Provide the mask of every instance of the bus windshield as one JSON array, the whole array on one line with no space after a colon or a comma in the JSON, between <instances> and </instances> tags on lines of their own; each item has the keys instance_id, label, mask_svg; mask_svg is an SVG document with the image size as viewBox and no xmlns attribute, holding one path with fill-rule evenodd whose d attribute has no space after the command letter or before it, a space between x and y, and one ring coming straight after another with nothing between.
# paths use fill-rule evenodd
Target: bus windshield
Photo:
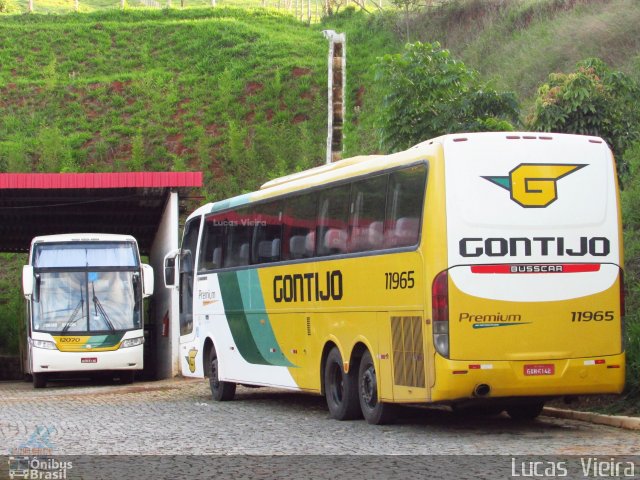
<instances>
[{"instance_id":1,"label":"bus windshield","mask_svg":"<svg viewBox=\"0 0 640 480\"><path fill-rule=\"evenodd\" d=\"M37 293L34 297L32 307L33 330L61 334L71 332L110 332L137 329L141 328L141 285L139 273L130 271L99 271L83 271L39 272L37 279Z\"/></svg>"},{"instance_id":2,"label":"bus windshield","mask_svg":"<svg viewBox=\"0 0 640 480\"><path fill-rule=\"evenodd\" d=\"M115 266L122 267L138 267L138 261L135 244L128 242L70 242L65 244L57 243L50 243L38 244L34 246L33 260L32 265L37 268L109 267Z\"/></svg>"}]
</instances>

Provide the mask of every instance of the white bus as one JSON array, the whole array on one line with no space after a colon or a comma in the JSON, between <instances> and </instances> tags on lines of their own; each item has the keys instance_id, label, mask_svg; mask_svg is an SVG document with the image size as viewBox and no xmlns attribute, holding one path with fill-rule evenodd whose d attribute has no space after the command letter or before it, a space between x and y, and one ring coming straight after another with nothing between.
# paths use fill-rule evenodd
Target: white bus
<instances>
[{"instance_id":1,"label":"white bus","mask_svg":"<svg viewBox=\"0 0 640 480\"><path fill-rule=\"evenodd\" d=\"M112 371L124 383L132 383L135 372L143 369L144 318L143 299L153 293L153 270L149 265L141 264L136 239L127 235L97 234L65 234L35 237L32 241L29 256L29 264L23 267L23 289L27 304L27 341L25 371L32 376L35 389L45 387L49 378L62 372L87 372Z\"/></svg>"}]
</instances>

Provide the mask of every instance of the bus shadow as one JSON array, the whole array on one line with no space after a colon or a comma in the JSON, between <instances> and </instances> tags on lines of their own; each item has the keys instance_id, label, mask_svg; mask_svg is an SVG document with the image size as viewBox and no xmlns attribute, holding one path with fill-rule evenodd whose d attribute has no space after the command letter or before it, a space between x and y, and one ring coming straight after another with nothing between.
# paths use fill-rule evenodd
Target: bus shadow
<instances>
[{"instance_id":1,"label":"bus shadow","mask_svg":"<svg viewBox=\"0 0 640 480\"><path fill-rule=\"evenodd\" d=\"M513 432L552 431L565 429L570 427L553 422L543 416L529 421L513 421L506 413L488 414L456 412L445 406L399 405L395 408L397 414L394 426L412 427L441 428L469 431L492 432L503 431L507 433ZM305 415L312 413L329 417L325 398L318 394L285 391L272 388L250 388L239 386L234 401L239 402L282 409L291 414L303 413ZM206 397L211 402L211 396Z\"/></svg>"}]
</instances>

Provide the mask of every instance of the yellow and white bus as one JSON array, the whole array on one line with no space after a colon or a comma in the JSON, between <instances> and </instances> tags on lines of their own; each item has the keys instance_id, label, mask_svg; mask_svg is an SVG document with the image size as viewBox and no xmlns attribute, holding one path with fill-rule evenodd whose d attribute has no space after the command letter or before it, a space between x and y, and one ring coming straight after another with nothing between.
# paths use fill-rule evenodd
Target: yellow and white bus
<instances>
[{"instance_id":1,"label":"yellow and white bus","mask_svg":"<svg viewBox=\"0 0 640 480\"><path fill-rule=\"evenodd\" d=\"M114 372L124 384L133 381L135 372L143 370L143 298L153 294L154 281L152 268L141 263L136 240L133 236L105 234L61 234L36 237L32 240L28 264L23 267L23 291L27 301L27 345L24 362L26 373L31 374L35 388L44 388L50 378L73 372Z\"/></svg>"},{"instance_id":2,"label":"yellow and white bus","mask_svg":"<svg viewBox=\"0 0 640 480\"><path fill-rule=\"evenodd\" d=\"M180 354L184 376L208 377L215 400L233 399L236 384L275 386L325 394L331 416L341 420L363 416L372 424L390 421L395 403L443 403L458 407L476 404L507 411L513 419L535 418L549 397L621 392L624 382L622 240L615 164L610 149L599 137L533 133L475 133L442 136L396 154L351 158L271 181L258 191L203 206L187 218L181 250L165 257L165 283L180 289Z\"/></svg>"}]
</instances>

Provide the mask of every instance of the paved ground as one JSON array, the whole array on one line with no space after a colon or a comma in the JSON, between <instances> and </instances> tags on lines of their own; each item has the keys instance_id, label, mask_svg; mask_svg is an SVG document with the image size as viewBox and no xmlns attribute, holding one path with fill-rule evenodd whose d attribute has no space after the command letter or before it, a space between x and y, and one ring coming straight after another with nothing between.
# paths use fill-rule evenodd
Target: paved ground
<instances>
[{"instance_id":1,"label":"paved ground","mask_svg":"<svg viewBox=\"0 0 640 480\"><path fill-rule=\"evenodd\" d=\"M30 384L21 382L0 382L0 455L17 454L21 447L43 446L51 449L52 455L159 455L168 456L309 455L285 461L301 463L295 468L299 474L317 462L326 465L326 455L337 456L330 461L337 466L341 461L360 471L352 455L502 455L500 467L523 470L520 463L511 464L511 456L570 456L595 457L608 461L612 455L637 455L640 451L640 433L564 419L542 417L529 424L514 423L506 415L482 418L461 418L443 409L404 408L396 425L371 426L362 421L340 422L329 419L324 400L320 397L272 389L252 389L240 387L234 401L221 403L212 401L206 384L201 380L176 379L157 382L137 383L129 386L107 385L94 386L81 382L58 384L50 383L46 389L34 390ZM389 478L383 472L404 472L399 478L410 478L409 473L414 466L423 478L430 478L413 457L385 457L376 461L378 466L369 478ZM285 460L266 457L251 467L251 476L233 478L279 478L277 463ZM431 459L430 464L443 469L443 479L453 466L461 467L464 456L454 462ZM179 472L206 471L210 466L198 466L199 459L191 457ZM494 460L486 464L486 477L475 472L470 478L502 478L491 474L496 467ZM640 479L640 466L636 465L634 475ZM458 472L454 478L466 478Z\"/></svg>"}]
</instances>

